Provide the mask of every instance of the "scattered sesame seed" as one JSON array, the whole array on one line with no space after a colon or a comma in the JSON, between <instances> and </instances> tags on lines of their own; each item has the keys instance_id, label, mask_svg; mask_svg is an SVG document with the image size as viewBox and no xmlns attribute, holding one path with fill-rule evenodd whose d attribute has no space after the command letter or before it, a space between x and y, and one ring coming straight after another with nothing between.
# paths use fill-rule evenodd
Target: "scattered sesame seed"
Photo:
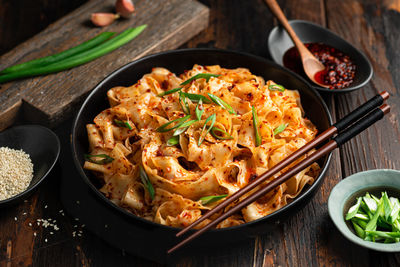
<instances>
[{"instance_id":1,"label":"scattered sesame seed","mask_svg":"<svg viewBox=\"0 0 400 267\"><path fill-rule=\"evenodd\" d=\"M17 217L15 217L14 220L17 221Z\"/></svg>"},{"instance_id":2,"label":"scattered sesame seed","mask_svg":"<svg viewBox=\"0 0 400 267\"><path fill-rule=\"evenodd\" d=\"M28 223L30 224L28 225L32 227L32 223Z\"/></svg>"},{"instance_id":3,"label":"scattered sesame seed","mask_svg":"<svg viewBox=\"0 0 400 267\"><path fill-rule=\"evenodd\" d=\"M76 202L79 206L80 202L78 199Z\"/></svg>"},{"instance_id":4,"label":"scattered sesame seed","mask_svg":"<svg viewBox=\"0 0 400 267\"><path fill-rule=\"evenodd\" d=\"M28 213L24 212L23 215L26 215Z\"/></svg>"},{"instance_id":5,"label":"scattered sesame seed","mask_svg":"<svg viewBox=\"0 0 400 267\"><path fill-rule=\"evenodd\" d=\"M46 204L44 208L47 209L48 206Z\"/></svg>"},{"instance_id":6,"label":"scattered sesame seed","mask_svg":"<svg viewBox=\"0 0 400 267\"><path fill-rule=\"evenodd\" d=\"M32 234L35 236L37 236L37 233L35 232Z\"/></svg>"},{"instance_id":7,"label":"scattered sesame seed","mask_svg":"<svg viewBox=\"0 0 400 267\"><path fill-rule=\"evenodd\" d=\"M46 244L48 240L47 241L47 237L45 240Z\"/></svg>"}]
</instances>

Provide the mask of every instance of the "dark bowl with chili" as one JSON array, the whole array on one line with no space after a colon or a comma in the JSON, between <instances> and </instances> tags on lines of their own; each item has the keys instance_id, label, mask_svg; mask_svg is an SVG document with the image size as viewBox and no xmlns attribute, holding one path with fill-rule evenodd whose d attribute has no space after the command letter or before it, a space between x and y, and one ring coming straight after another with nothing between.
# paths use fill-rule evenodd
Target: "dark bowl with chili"
<instances>
[{"instance_id":1,"label":"dark bowl with chili","mask_svg":"<svg viewBox=\"0 0 400 267\"><path fill-rule=\"evenodd\" d=\"M368 83L373 74L373 69L371 63L365 55L348 42L333 32L318 25L310 22L299 20L288 21L300 39L313 53L329 69L325 72L326 81L331 82L338 88L324 88L312 83L314 88L320 91L335 93L341 93L353 91L359 89ZM300 59L296 50L292 41L284 28L279 25L270 32L268 39L268 47L270 55L275 62L292 70L308 80L302 68ZM321 77L322 81L325 78Z\"/></svg>"},{"instance_id":2,"label":"dark bowl with chili","mask_svg":"<svg viewBox=\"0 0 400 267\"><path fill-rule=\"evenodd\" d=\"M76 196L82 190L80 197L80 222L85 223L86 227L113 245L133 254L160 262L167 260L166 250L176 244L178 240L175 235L180 229L155 223L137 216L112 202L99 191L96 185L96 177L89 171L83 169L84 155L89 147L86 129L86 124L91 123L97 114L109 106L106 95L109 89L116 86L129 86L135 83L145 74L150 72L153 67L164 67L175 73L181 73L185 70L192 68L194 64L207 65L214 65L218 64L226 68L235 68L242 67L247 68L254 74L270 79L291 89L298 89L305 114L317 127L320 133L329 128L332 122L328 108L316 90L307 82L298 75L266 59L245 53L216 49L183 49L164 52L142 58L128 64L115 71L98 84L87 98L80 109L73 123L72 138L72 151L74 163L82 181L86 184L86 189L81 188L73 190ZM276 224L290 218L310 201L321 185L329 165L331 153L318 161L321 167L321 171L313 184L308 186L290 203L278 210L260 219L237 226L226 228L210 230L189 245L175 252L173 256L197 253L208 253L218 247L269 232L276 228ZM95 204L83 210L83 203L90 203L89 198L97 200ZM66 205L67 210L73 214L73 210L69 211L70 207Z\"/></svg>"}]
</instances>

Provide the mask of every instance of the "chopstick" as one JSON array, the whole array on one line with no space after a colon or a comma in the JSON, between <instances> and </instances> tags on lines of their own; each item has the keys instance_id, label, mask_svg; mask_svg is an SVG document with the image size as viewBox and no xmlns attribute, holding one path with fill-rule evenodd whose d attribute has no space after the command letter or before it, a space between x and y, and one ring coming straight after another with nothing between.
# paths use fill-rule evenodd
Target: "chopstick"
<instances>
[{"instance_id":1,"label":"chopstick","mask_svg":"<svg viewBox=\"0 0 400 267\"><path fill-rule=\"evenodd\" d=\"M272 176L293 162L306 153L331 137L335 134L339 133L359 119L374 109L382 105L385 100L390 96L386 91L383 91L350 113L319 135L314 139L293 153L266 172L258 177L249 184L239 190L227 198L190 225L186 227L176 234L177 238L182 235L214 214L218 212L247 193Z\"/></svg>"},{"instance_id":2,"label":"chopstick","mask_svg":"<svg viewBox=\"0 0 400 267\"><path fill-rule=\"evenodd\" d=\"M384 103L380 108L376 108L349 128L341 133L319 149L310 155L305 159L281 175L253 194L213 221L212 221L203 228L197 231L190 236L179 243L167 252L169 254L181 247L202 234L209 229L253 202L290 178L294 175L322 157L329 153L336 148L340 146L379 120L383 118L386 114L390 112L390 107ZM259 177L265 177L265 175L268 171Z\"/></svg>"}]
</instances>

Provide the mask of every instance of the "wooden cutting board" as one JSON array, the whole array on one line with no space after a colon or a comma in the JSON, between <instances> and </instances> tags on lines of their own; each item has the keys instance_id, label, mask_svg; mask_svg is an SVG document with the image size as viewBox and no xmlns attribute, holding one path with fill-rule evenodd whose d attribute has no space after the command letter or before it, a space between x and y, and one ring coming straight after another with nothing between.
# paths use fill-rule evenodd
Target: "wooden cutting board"
<instances>
[{"instance_id":1,"label":"wooden cutting board","mask_svg":"<svg viewBox=\"0 0 400 267\"><path fill-rule=\"evenodd\" d=\"M0 85L0 130L4 129L18 121L33 123L54 127L64 120L72 116L88 92L111 72L128 63L147 54L176 48L206 28L208 24L209 8L193 0L143 0L135 1L135 14L129 19L121 19L107 27L101 28L94 27L90 21L90 14L96 12L113 12L114 0L92 0L51 25L35 36L4 55L0 57L0 69L19 63L65 50L91 38L104 31L114 31L119 33L128 28L145 24L149 25L139 36L127 44L112 52L91 62L69 70L43 76L14 81Z\"/></svg>"}]
</instances>

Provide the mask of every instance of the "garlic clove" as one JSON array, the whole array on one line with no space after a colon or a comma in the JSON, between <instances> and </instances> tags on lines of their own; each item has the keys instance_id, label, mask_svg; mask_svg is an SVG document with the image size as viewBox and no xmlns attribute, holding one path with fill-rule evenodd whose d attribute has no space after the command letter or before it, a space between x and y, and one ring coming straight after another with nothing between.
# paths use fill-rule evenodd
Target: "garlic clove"
<instances>
[{"instance_id":1,"label":"garlic clove","mask_svg":"<svg viewBox=\"0 0 400 267\"><path fill-rule=\"evenodd\" d=\"M125 18L129 18L131 16L135 9L133 4L131 0L117 0L115 5L116 11L119 14L123 17Z\"/></svg>"},{"instance_id":2,"label":"garlic clove","mask_svg":"<svg viewBox=\"0 0 400 267\"><path fill-rule=\"evenodd\" d=\"M119 17L119 15L118 14L108 13L92 13L91 18L92 23L97 26L102 27L107 26L114 22L114 20L118 19Z\"/></svg>"}]
</instances>

